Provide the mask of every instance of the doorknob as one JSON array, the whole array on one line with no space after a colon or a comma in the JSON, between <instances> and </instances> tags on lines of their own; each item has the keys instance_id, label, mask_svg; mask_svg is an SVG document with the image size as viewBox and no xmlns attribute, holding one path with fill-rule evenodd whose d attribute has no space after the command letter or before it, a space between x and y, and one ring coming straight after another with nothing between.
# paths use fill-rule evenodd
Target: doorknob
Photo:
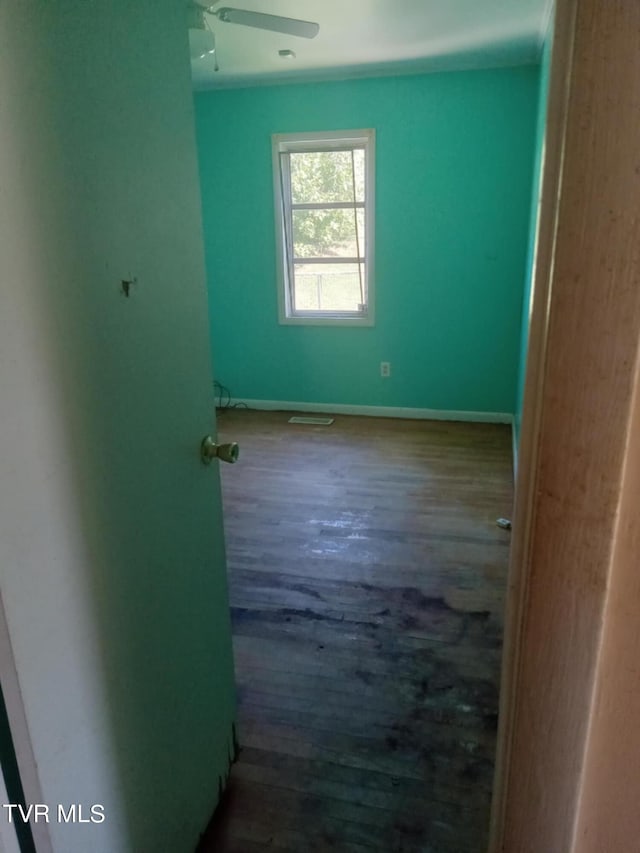
<instances>
[{"instance_id":1,"label":"doorknob","mask_svg":"<svg viewBox=\"0 0 640 853\"><path fill-rule=\"evenodd\" d=\"M209 464L213 458L218 458L228 463L233 463L237 462L239 455L239 445L235 442L219 445L214 442L214 439L209 435L204 437L201 443L201 459L204 464Z\"/></svg>"}]
</instances>

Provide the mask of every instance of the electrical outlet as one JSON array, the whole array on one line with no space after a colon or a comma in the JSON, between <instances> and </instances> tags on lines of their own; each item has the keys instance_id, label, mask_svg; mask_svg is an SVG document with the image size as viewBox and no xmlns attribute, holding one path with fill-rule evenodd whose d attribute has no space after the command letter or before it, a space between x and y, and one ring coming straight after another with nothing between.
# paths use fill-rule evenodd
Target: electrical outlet
<instances>
[{"instance_id":1,"label":"electrical outlet","mask_svg":"<svg viewBox=\"0 0 640 853\"><path fill-rule=\"evenodd\" d=\"M390 362L384 361L380 363L380 374L382 378L389 378L391 375L391 366Z\"/></svg>"}]
</instances>

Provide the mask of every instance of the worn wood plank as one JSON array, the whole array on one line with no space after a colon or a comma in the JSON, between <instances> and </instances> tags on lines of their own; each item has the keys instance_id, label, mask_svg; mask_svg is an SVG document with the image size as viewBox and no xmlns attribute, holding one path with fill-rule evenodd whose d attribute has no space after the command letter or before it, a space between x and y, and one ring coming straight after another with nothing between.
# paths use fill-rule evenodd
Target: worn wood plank
<instances>
[{"instance_id":1,"label":"worn wood plank","mask_svg":"<svg viewBox=\"0 0 640 853\"><path fill-rule=\"evenodd\" d=\"M229 792L202 846L203 853L267 850L405 851L411 853L485 853L494 755L505 580L510 535L494 525L496 517L510 514L512 487L509 430L498 425L433 423L338 417L331 428L287 424L288 414L234 411L220 417L220 439L240 441L241 462L223 469L231 607L238 686L239 760L232 770Z\"/></svg>"}]
</instances>

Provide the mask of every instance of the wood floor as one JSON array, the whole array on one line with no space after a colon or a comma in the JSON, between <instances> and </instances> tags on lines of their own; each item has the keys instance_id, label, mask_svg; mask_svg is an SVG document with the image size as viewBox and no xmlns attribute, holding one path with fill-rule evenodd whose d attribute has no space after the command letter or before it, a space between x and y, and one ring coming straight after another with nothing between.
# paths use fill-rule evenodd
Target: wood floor
<instances>
[{"instance_id":1,"label":"wood floor","mask_svg":"<svg viewBox=\"0 0 640 853\"><path fill-rule=\"evenodd\" d=\"M498 704L498 686L509 533L495 525L496 517L510 516L512 500L511 438L508 426L339 417L328 428L287 424L289 414L231 410L219 415L219 439L240 442L240 460L235 466L221 465L238 692L239 759L233 767L226 796L202 848L207 853L252 853L256 851L383 851L389 853L482 853L486 850Z\"/></svg>"}]
</instances>

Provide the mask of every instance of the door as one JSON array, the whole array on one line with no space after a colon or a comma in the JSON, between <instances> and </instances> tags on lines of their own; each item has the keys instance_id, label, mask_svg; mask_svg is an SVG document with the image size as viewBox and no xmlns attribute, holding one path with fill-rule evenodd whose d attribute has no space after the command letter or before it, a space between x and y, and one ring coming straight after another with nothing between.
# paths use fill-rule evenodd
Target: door
<instances>
[{"instance_id":1,"label":"door","mask_svg":"<svg viewBox=\"0 0 640 853\"><path fill-rule=\"evenodd\" d=\"M0 577L8 640L1 676L16 710L11 723L27 801L44 806L33 829L38 851L113 853L193 850L214 808L230 762L234 708L232 659L217 462L205 467L198 456L201 438L215 430L198 184L186 26L182 4L167 0L145 3L68 1L62 4L10 2L0 6L0 375L2 390L0 469Z\"/></svg>"}]
</instances>

